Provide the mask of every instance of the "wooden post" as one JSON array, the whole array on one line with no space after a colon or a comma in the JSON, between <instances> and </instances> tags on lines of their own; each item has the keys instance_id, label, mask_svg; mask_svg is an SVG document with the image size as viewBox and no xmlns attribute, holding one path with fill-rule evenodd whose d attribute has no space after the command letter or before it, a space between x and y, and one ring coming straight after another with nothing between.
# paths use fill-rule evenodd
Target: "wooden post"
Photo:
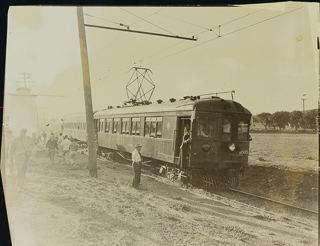
<instances>
[{"instance_id":1,"label":"wooden post","mask_svg":"<svg viewBox=\"0 0 320 246\"><path fill-rule=\"evenodd\" d=\"M86 115L87 131L87 140L89 155L88 159L89 173L90 177L97 177L97 163L96 156L97 158L96 145L95 132L93 114L92 100L91 91L90 77L89 68L87 48L85 28L84 24L83 7L77 7L77 13L79 36L82 67L83 79L84 92L85 106Z\"/></svg>"}]
</instances>

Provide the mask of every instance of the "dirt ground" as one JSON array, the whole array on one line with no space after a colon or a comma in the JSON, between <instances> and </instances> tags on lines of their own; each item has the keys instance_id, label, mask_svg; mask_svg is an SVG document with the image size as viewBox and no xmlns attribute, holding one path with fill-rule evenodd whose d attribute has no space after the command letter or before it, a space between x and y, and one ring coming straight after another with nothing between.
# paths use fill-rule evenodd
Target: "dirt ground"
<instances>
[{"instance_id":1,"label":"dirt ground","mask_svg":"<svg viewBox=\"0 0 320 246\"><path fill-rule=\"evenodd\" d=\"M250 165L245 172L243 177L240 176L240 185L237 189L272 199L282 202L291 204L295 206L306 208L314 211L318 211L318 176L316 172L308 171L303 172L299 171L284 170L274 167L267 167Z\"/></svg>"},{"instance_id":2,"label":"dirt ground","mask_svg":"<svg viewBox=\"0 0 320 246\"><path fill-rule=\"evenodd\" d=\"M316 170L319 164L318 134L276 134L252 133L252 142L250 142L249 165L241 181L239 189L243 190L284 202L310 209L316 211L318 210L318 173Z\"/></svg>"},{"instance_id":3,"label":"dirt ground","mask_svg":"<svg viewBox=\"0 0 320 246\"><path fill-rule=\"evenodd\" d=\"M137 190L131 186L132 178L132 171L130 166L104 161L98 161L98 178L88 178L87 156L78 154L77 166L73 167L61 164L61 159L57 157L55 165L51 165L47 157L40 155L35 163L29 163L25 184L24 192L17 192L16 181L14 176L7 174L6 199L11 236L13 245L33 246L38 245L135 245L263 245L317 245L317 221L302 218L297 221L287 221L280 215L273 215L245 205L211 196L202 190L182 188L178 182L174 182L157 176L150 176L143 172L142 184ZM256 183L262 179L257 168ZM296 188L294 194L300 194ZM265 178L274 177L266 174Z\"/></svg>"}]
</instances>

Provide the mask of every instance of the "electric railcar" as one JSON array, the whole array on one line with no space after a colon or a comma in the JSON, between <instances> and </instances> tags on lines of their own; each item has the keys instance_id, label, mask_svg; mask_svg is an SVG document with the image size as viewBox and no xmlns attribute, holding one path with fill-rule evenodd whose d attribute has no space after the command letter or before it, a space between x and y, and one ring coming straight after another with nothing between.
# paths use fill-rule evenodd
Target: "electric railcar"
<instances>
[{"instance_id":1,"label":"electric railcar","mask_svg":"<svg viewBox=\"0 0 320 246\"><path fill-rule=\"evenodd\" d=\"M248 162L250 136L249 132L251 113L239 103L232 100L225 100L219 97L213 97L201 99L197 97L190 97L183 100L153 103L148 105L126 106L101 110L94 113L94 119L100 153L114 151L125 153L131 153L137 143L143 146L141 152L143 157L152 161L152 166L166 166L166 171L174 170L193 182L203 182L208 186L218 186L223 183L231 183L236 184L238 175L243 172ZM64 117L64 133L84 142L86 137L85 131L86 127L84 114L82 115L72 115ZM181 144L183 140L184 130L186 126L190 127L190 138L184 164L181 164Z\"/></svg>"}]
</instances>

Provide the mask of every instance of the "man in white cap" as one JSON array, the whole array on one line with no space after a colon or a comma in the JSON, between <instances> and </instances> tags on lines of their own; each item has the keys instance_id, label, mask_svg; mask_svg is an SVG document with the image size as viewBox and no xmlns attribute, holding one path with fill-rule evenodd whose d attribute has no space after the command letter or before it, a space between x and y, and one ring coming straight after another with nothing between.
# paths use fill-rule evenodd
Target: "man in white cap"
<instances>
[{"instance_id":1,"label":"man in white cap","mask_svg":"<svg viewBox=\"0 0 320 246\"><path fill-rule=\"evenodd\" d=\"M134 151L132 153L132 165L134 173L133 183L133 187L135 187L135 188L140 184L141 170L142 164L141 151L141 147L143 147L139 144L136 144Z\"/></svg>"}]
</instances>

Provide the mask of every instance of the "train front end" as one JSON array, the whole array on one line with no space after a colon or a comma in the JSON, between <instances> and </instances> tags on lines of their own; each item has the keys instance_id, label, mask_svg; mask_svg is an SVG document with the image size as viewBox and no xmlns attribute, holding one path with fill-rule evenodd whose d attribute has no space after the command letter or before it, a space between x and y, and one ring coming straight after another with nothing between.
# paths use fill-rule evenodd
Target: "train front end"
<instances>
[{"instance_id":1,"label":"train front end","mask_svg":"<svg viewBox=\"0 0 320 246\"><path fill-rule=\"evenodd\" d=\"M229 100L224 100L220 98L214 98L196 102L194 106L194 114L192 122L192 141L190 146L189 161L189 167L192 171L193 175L193 180L201 179L205 186L213 187L220 186L236 186L238 183L238 177L244 170L248 163L250 137L249 132L251 113L239 103Z\"/></svg>"}]
</instances>

